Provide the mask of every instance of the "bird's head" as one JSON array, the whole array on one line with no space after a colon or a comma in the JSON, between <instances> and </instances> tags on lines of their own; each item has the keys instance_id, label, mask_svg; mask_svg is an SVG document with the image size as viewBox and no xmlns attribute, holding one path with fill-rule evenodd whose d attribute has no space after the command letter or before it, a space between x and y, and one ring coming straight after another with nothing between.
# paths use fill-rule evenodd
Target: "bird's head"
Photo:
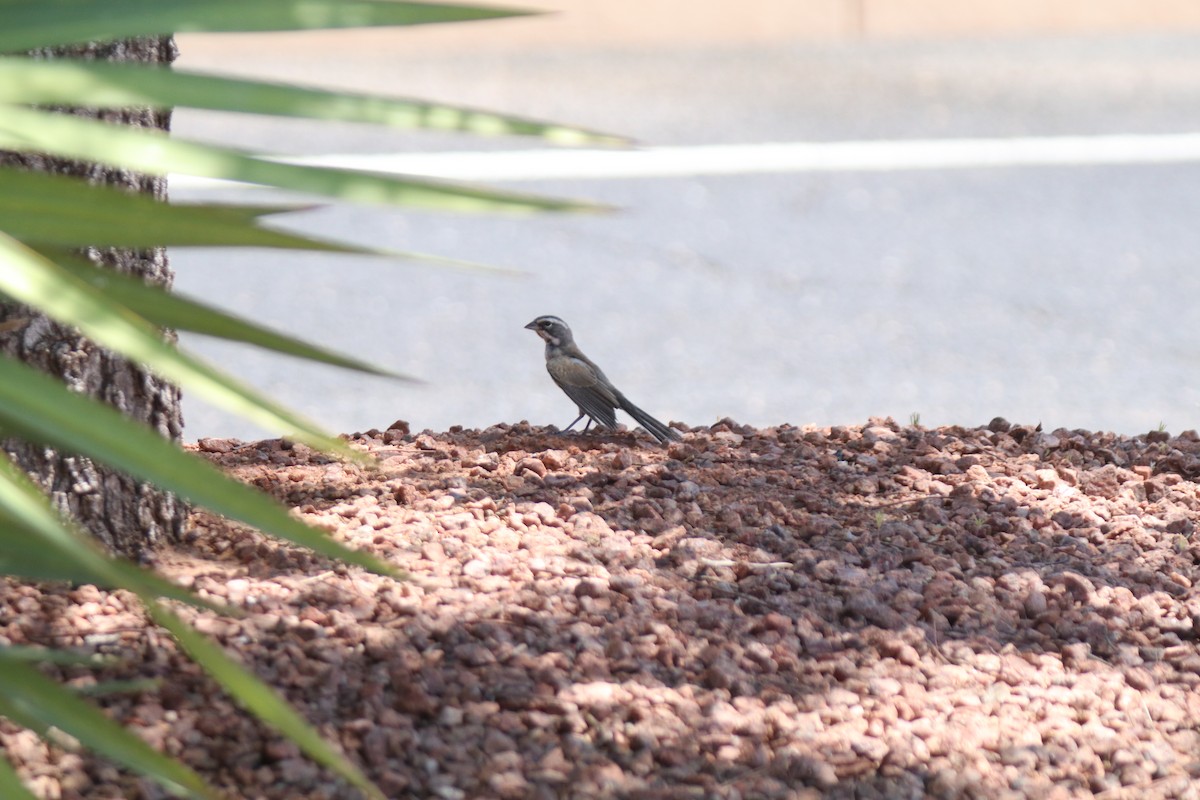
<instances>
[{"instance_id":1,"label":"bird's head","mask_svg":"<svg viewBox=\"0 0 1200 800\"><path fill-rule=\"evenodd\" d=\"M551 315L541 315L523 327L534 331L549 344L555 346L560 346L572 342L572 333L568 325L561 318Z\"/></svg>"}]
</instances>

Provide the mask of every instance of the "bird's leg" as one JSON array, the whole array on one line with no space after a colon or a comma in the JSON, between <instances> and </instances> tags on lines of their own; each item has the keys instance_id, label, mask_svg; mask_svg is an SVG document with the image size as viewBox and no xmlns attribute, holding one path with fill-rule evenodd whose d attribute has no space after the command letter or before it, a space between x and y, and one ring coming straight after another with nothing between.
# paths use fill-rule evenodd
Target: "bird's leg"
<instances>
[{"instance_id":1,"label":"bird's leg","mask_svg":"<svg viewBox=\"0 0 1200 800\"><path fill-rule=\"evenodd\" d=\"M567 426L559 431L561 432L567 432L571 430L586 414L585 412L581 412L580 415ZM591 422L590 418L588 424L589 426ZM585 431L587 429L585 426Z\"/></svg>"}]
</instances>

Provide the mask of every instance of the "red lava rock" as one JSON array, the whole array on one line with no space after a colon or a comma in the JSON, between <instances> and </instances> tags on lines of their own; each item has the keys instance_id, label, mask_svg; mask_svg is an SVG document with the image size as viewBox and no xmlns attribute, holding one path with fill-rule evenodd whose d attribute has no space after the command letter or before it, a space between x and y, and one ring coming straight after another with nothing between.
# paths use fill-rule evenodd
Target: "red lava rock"
<instances>
[{"instance_id":1,"label":"red lava rock","mask_svg":"<svg viewBox=\"0 0 1200 800\"><path fill-rule=\"evenodd\" d=\"M575 586L574 593L576 597L586 597L597 598L606 596L609 592L609 582L603 579L589 578L581 581Z\"/></svg>"},{"instance_id":2,"label":"red lava rock","mask_svg":"<svg viewBox=\"0 0 1200 800\"><path fill-rule=\"evenodd\" d=\"M1149 671L1141 668L1134 668L1128 670L1124 673L1125 681L1131 688L1140 691L1146 691L1154 687L1155 681Z\"/></svg>"},{"instance_id":3,"label":"red lava rock","mask_svg":"<svg viewBox=\"0 0 1200 800\"><path fill-rule=\"evenodd\" d=\"M488 786L495 797L517 800L515 799L528 797L529 786L525 776L519 771L514 770L493 775L488 780Z\"/></svg>"},{"instance_id":4,"label":"red lava rock","mask_svg":"<svg viewBox=\"0 0 1200 800\"><path fill-rule=\"evenodd\" d=\"M1023 605L1023 610L1026 616L1033 618L1039 617L1047 612L1049 606L1046 596L1042 591L1035 589L1028 594L1025 599Z\"/></svg>"},{"instance_id":5,"label":"red lava rock","mask_svg":"<svg viewBox=\"0 0 1200 800\"><path fill-rule=\"evenodd\" d=\"M538 458L548 470L560 470L566 467L569 462L569 456L567 452L563 450L548 450L538 455Z\"/></svg>"},{"instance_id":6,"label":"red lava rock","mask_svg":"<svg viewBox=\"0 0 1200 800\"><path fill-rule=\"evenodd\" d=\"M518 462L514 470L514 474L519 475L526 470L542 479L547 475L547 466L542 460L532 457L527 457Z\"/></svg>"},{"instance_id":7,"label":"red lava rock","mask_svg":"<svg viewBox=\"0 0 1200 800\"><path fill-rule=\"evenodd\" d=\"M379 471L338 463L303 446L274 441L194 446L227 472L272 494L309 522L410 572L403 583L344 567L200 512L184 546L157 554L167 576L247 612L241 620L191 608L180 612L279 691L392 797L921 797L1072 797L1091 792L1184 798L1194 782L1200 711L1200 604L1195 597L1200 547L1191 543L1200 506L1200 435L1149 440L992 421L987 428L926 430L873 419L866 427L751 429L727 419L665 447L619 432L565 437L525 423L411 436L406 423L355 438L355 445L385 460ZM100 668L46 667L83 687L99 681L161 678L161 689L100 696L105 712L202 773L232 797L342 799L357 795L264 726L248 721L142 614L133 598L90 587L32 586L0 581L0 642L64 646L120 656ZM120 797L144 794L127 776L86 754L67 753L3 722L0 748L41 797Z\"/></svg>"}]
</instances>

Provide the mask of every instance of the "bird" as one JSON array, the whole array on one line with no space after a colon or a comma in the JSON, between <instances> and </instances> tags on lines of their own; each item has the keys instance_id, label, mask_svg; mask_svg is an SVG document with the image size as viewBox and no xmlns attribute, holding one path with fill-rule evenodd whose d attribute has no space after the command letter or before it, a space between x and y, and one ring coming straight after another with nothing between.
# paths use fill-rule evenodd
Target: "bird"
<instances>
[{"instance_id":1,"label":"bird","mask_svg":"<svg viewBox=\"0 0 1200 800\"><path fill-rule=\"evenodd\" d=\"M563 430L568 431L585 416L589 417L585 432L594 421L598 426L609 429L616 428L615 410L620 407L662 443L682 438L679 432L669 427L632 403L616 388L597 365L585 356L574 341L572 331L565 321L555 315L541 315L523 327L533 331L546 342L545 355L547 370L554 381L578 407L579 416Z\"/></svg>"}]
</instances>

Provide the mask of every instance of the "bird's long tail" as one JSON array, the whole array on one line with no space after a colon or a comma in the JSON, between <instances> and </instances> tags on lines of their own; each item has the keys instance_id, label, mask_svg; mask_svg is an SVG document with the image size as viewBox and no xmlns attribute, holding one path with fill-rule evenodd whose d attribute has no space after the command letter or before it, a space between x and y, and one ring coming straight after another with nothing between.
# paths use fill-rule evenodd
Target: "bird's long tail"
<instances>
[{"instance_id":1,"label":"bird's long tail","mask_svg":"<svg viewBox=\"0 0 1200 800\"><path fill-rule=\"evenodd\" d=\"M649 432L657 438L660 443L664 443L670 440L678 441L682 438L678 431L674 430L630 402L623 396L618 396L621 408L632 417Z\"/></svg>"}]
</instances>

